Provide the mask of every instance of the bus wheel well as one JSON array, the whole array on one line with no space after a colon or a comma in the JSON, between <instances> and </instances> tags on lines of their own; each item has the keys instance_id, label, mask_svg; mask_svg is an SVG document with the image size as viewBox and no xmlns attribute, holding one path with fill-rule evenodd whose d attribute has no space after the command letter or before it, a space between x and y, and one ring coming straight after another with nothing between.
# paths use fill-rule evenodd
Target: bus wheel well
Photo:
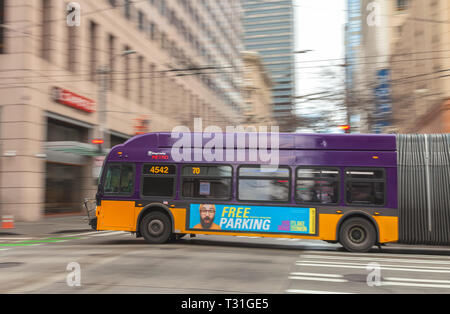
<instances>
[{"instance_id":1,"label":"bus wheel well","mask_svg":"<svg viewBox=\"0 0 450 314\"><path fill-rule=\"evenodd\" d=\"M342 219L341 220L336 231L337 233L337 242L341 241L340 236L340 231L345 222L351 219L358 218L364 219L368 222L374 227L376 234L377 243L379 243L379 231L378 226L374 220L369 216L365 214L361 213L352 213Z\"/></svg>"},{"instance_id":2,"label":"bus wheel well","mask_svg":"<svg viewBox=\"0 0 450 314\"><path fill-rule=\"evenodd\" d=\"M173 218L169 211L163 207L159 206L155 205L157 206L151 206L147 208L144 209L139 215L139 217L137 221L136 230L136 235L138 238L142 237L140 230L141 221L149 214L155 212L159 212L167 216L167 217L170 221L172 225L172 231L173 229Z\"/></svg>"}]
</instances>

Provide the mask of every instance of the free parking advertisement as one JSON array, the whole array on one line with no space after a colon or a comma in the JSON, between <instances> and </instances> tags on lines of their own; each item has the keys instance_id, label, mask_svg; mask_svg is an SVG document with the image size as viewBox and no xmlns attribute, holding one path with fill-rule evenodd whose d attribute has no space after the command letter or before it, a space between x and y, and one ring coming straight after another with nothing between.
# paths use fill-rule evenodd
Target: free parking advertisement
<instances>
[{"instance_id":1,"label":"free parking advertisement","mask_svg":"<svg viewBox=\"0 0 450 314\"><path fill-rule=\"evenodd\" d=\"M312 235L316 234L316 209L312 208L281 207L265 206L250 206L228 205L206 204L191 204L188 219L189 229L194 230L228 231L289 234Z\"/></svg>"}]
</instances>

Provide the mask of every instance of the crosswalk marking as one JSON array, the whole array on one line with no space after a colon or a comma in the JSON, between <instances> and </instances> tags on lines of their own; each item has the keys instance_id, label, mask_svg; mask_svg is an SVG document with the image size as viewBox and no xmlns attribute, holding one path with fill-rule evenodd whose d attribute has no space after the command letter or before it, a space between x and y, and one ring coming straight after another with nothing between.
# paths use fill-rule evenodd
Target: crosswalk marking
<instances>
[{"instance_id":1,"label":"crosswalk marking","mask_svg":"<svg viewBox=\"0 0 450 314\"><path fill-rule=\"evenodd\" d=\"M343 275L333 274L313 273L297 272L293 272L292 274L291 272L291 276L304 276L321 277L339 278L343 278Z\"/></svg>"},{"instance_id":2,"label":"crosswalk marking","mask_svg":"<svg viewBox=\"0 0 450 314\"><path fill-rule=\"evenodd\" d=\"M325 253L321 252L309 251L305 251L304 254L308 254L313 255L316 257L331 256L329 257L336 256L342 256L351 258L352 257L359 257L382 258L393 258L397 257L402 258L419 258L425 260L441 260L450 261L450 256L431 256L427 255L425 256L409 254L401 254L379 253L353 253L349 254L348 252L327 252ZM306 255L299 255L300 258Z\"/></svg>"},{"instance_id":3,"label":"crosswalk marking","mask_svg":"<svg viewBox=\"0 0 450 314\"><path fill-rule=\"evenodd\" d=\"M450 280L441 280L427 279L423 279L405 278L389 277L385 277L387 278L383 278L387 281L395 281L406 282L425 283L429 283L446 284L450 284Z\"/></svg>"},{"instance_id":4,"label":"crosswalk marking","mask_svg":"<svg viewBox=\"0 0 450 314\"><path fill-rule=\"evenodd\" d=\"M406 268L406 266L388 265L380 265L380 269L383 270L404 271L407 272L418 272L441 273L450 273L450 268L439 268L435 267L431 268L421 268L417 267L413 268L412 267ZM296 265L299 266L320 267L333 268L339 268L360 269L367 269L367 265L363 264L359 264L351 263L343 264L323 263L316 261L307 261L303 262L297 262Z\"/></svg>"},{"instance_id":5,"label":"crosswalk marking","mask_svg":"<svg viewBox=\"0 0 450 314\"><path fill-rule=\"evenodd\" d=\"M329 282L342 283L346 283L349 281L345 279L330 278L318 277L296 276L289 276L291 277L287 277L291 280L295 280L312 281L318 281Z\"/></svg>"},{"instance_id":6,"label":"crosswalk marking","mask_svg":"<svg viewBox=\"0 0 450 314\"><path fill-rule=\"evenodd\" d=\"M411 287L430 288L446 289L450 289L450 285L426 284L424 283L400 282L389 282L383 281L382 283L381 281L381 286L396 286Z\"/></svg>"},{"instance_id":7,"label":"crosswalk marking","mask_svg":"<svg viewBox=\"0 0 450 314\"><path fill-rule=\"evenodd\" d=\"M358 266L362 266L366 267L369 263L364 263L342 262L338 261L334 262L330 261L314 260L303 260L301 261L297 261L297 263L313 263L317 264L334 265L347 265ZM426 266L422 266L400 265L396 265L380 263L379 262L380 266L387 267L407 268L416 269L423 269L444 270L450 270L450 267L446 267Z\"/></svg>"},{"instance_id":8,"label":"crosswalk marking","mask_svg":"<svg viewBox=\"0 0 450 314\"><path fill-rule=\"evenodd\" d=\"M367 257L339 256L320 256L321 259L336 260L343 260L358 261L381 262L393 262L410 263L433 264L439 264L450 265L450 261L436 260L411 259L398 259L380 258L375 256L371 257ZM318 255L303 255L302 258L318 258Z\"/></svg>"}]
</instances>

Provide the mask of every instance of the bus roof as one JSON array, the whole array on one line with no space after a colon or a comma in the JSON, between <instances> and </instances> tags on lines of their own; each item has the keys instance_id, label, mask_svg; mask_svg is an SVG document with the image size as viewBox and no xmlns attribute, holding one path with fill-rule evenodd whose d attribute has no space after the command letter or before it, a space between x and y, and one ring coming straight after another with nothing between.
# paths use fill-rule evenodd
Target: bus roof
<instances>
[{"instance_id":1,"label":"bus roof","mask_svg":"<svg viewBox=\"0 0 450 314\"><path fill-rule=\"evenodd\" d=\"M299 134L279 133L279 145L273 144L281 150L327 150L350 151L386 151L395 152L397 148L395 135L370 135L348 134ZM117 146L116 148L128 148L134 150L140 150L170 148L182 138L184 138L187 144L183 147L199 148L203 148L214 139L223 142L223 148L252 148L250 141L250 133L212 133L210 137L202 136L202 133L188 133L178 134L179 138L172 138L172 133L148 133L150 134L141 135L134 137L122 145ZM267 144L268 149L273 147L270 133L263 137L259 137L259 140ZM245 139L245 145L239 144L243 142L242 135Z\"/></svg>"}]
</instances>

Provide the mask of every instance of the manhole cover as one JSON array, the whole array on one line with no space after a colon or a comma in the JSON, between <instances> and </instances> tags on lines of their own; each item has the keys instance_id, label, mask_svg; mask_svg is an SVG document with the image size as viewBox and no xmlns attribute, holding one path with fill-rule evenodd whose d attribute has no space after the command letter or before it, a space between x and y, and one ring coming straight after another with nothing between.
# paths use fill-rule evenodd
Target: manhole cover
<instances>
[{"instance_id":1,"label":"manhole cover","mask_svg":"<svg viewBox=\"0 0 450 314\"><path fill-rule=\"evenodd\" d=\"M18 262L6 262L4 263L0 263L0 268L9 268L21 266L24 263Z\"/></svg>"}]
</instances>

